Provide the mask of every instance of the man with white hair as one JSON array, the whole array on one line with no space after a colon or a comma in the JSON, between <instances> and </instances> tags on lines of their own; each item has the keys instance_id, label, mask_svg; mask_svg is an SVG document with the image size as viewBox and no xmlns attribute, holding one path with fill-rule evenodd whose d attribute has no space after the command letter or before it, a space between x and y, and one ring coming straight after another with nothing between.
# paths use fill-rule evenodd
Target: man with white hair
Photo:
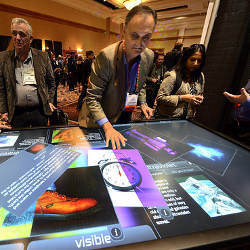
<instances>
[{"instance_id":1,"label":"man with white hair","mask_svg":"<svg viewBox=\"0 0 250 250\"><path fill-rule=\"evenodd\" d=\"M47 53L31 48L30 45L32 41L32 28L28 22L21 18L13 18L11 24L11 30L14 47L14 50L5 51L0 53L0 119L6 121L14 128L18 128L40 126L48 126L48 116L51 115L55 108L52 104L55 90L55 82L50 61Z\"/></svg>"}]
</instances>

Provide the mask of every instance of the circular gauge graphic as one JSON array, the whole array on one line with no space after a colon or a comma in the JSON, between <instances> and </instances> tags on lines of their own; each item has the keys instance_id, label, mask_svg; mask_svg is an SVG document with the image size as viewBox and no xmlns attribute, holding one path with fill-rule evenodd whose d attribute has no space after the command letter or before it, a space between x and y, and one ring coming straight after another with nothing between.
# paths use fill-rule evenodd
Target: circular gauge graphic
<instances>
[{"instance_id":1,"label":"circular gauge graphic","mask_svg":"<svg viewBox=\"0 0 250 250\"><path fill-rule=\"evenodd\" d=\"M104 164L101 168L105 182L114 189L117 190L123 191L127 191L131 190L140 185L142 181L142 177L140 173L136 168L131 165L127 163L121 162L109 162Z\"/></svg>"},{"instance_id":2,"label":"circular gauge graphic","mask_svg":"<svg viewBox=\"0 0 250 250\"><path fill-rule=\"evenodd\" d=\"M135 162L129 159L125 158L122 158L118 160L120 161L131 164L137 164Z\"/></svg>"}]
</instances>

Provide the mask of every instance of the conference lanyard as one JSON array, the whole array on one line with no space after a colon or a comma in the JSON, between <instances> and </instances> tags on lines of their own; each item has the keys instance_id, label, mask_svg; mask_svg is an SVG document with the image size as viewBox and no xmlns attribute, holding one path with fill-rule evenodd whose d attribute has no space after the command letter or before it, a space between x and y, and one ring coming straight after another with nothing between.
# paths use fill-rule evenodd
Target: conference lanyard
<instances>
[{"instance_id":1,"label":"conference lanyard","mask_svg":"<svg viewBox=\"0 0 250 250\"><path fill-rule=\"evenodd\" d=\"M128 89L126 96L126 100L125 104L124 111L132 111L136 108L138 100L138 92L139 82L140 66L140 62L138 65L136 77L136 83L135 90L134 92L130 91L131 86L130 77L129 71L127 67L127 77ZM123 50L125 53L125 42L124 39L122 44L123 46Z\"/></svg>"},{"instance_id":2,"label":"conference lanyard","mask_svg":"<svg viewBox=\"0 0 250 250\"><path fill-rule=\"evenodd\" d=\"M136 92L138 91L139 83L140 65L140 64L139 62L136 76L136 85L135 92ZM127 78L128 84L128 92L130 92L131 83L129 75L129 72L127 72L127 74L128 80ZM125 47L125 42L123 39L122 47L123 45L123 49L124 51L126 50Z\"/></svg>"}]
</instances>

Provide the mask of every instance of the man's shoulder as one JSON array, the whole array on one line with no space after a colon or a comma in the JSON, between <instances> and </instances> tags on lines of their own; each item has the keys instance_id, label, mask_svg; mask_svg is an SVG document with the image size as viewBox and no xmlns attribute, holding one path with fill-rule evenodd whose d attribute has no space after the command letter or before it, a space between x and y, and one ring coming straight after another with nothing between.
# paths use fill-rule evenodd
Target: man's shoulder
<instances>
[{"instance_id":1,"label":"man's shoulder","mask_svg":"<svg viewBox=\"0 0 250 250\"><path fill-rule=\"evenodd\" d=\"M145 48L145 51L144 49L143 54L145 54L147 56L154 57L154 53L151 49L147 48Z\"/></svg>"},{"instance_id":2,"label":"man's shoulder","mask_svg":"<svg viewBox=\"0 0 250 250\"><path fill-rule=\"evenodd\" d=\"M37 55L45 57L49 56L48 55L48 53L46 52L44 52L40 50L33 48L31 48L32 52L33 55Z\"/></svg>"},{"instance_id":3,"label":"man's shoulder","mask_svg":"<svg viewBox=\"0 0 250 250\"><path fill-rule=\"evenodd\" d=\"M10 57L14 54L14 50L7 50L0 52L0 59L1 59L5 58Z\"/></svg>"},{"instance_id":4,"label":"man's shoulder","mask_svg":"<svg viewBox=\"0 0 250 250\"><path fill-rule=\"evenodd\" d=\"M109 58L113 58L115 54L115 53L117 50L117 46L119 46L120 42L115 42L117 43L114 43L110 45L109 45L101 50L99 54L105 55L105 56Z\"/></svg>"},{"instance_id":5,"label":"man's shoulder","mask_svg":"<svg viewBox=\"0 0 250 250\"><path fill-rule=\"evenodd\" d=\"M142 61L146 61L148 63L153 65L154 55L154 53L151 49L147 48L141 53L141 59Z\"/></svg>"},{"instance_id":6,"label":"man's shoulder","mask_svg":"<svg viewBox=\"0 0 250 250\"><path fill-rule=\"evenodd\" d=\"M120 42L116 42L116 43L110 45L102 49L97 56L95 62L94 60L95 64L97 61L101 63L108 63L108 62L112 64L114 61L116 56L121 55L118 52L120 45L119 47Z\"/></svg>"},{"instance_id":7,"label":"man's shoulder","mask_svg":"<svg viewBox=\"0 0 250 250\"><path fill-rule=\"evenodd\" d=\"M106 52L113 51L116 49L120 42L116 42L116 43L111 44L101 50L102 51Z\"/></svg>"}]
</instances>

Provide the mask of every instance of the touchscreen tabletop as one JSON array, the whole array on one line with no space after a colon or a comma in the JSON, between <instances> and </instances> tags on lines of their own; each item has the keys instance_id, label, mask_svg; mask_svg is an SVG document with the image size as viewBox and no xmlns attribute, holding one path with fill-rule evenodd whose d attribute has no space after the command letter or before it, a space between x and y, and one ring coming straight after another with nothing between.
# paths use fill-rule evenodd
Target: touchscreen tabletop
<instances>
[{"instance_id":1,"label":"touchscreen tabletop","mask_svg":"<svg viewBox=\"0 0 250 250\"><path fill-rule=\"evenodd\" d=\"M104 132L100 129L85 129L78 127L57 128L11 131L0 134L0 195L0 249L96 249L165 238L246 223L250 222L250 197L248 193L250 189L250 154L248 150L189 121L163 121L114 126L127 139L126 147L116 151L106 146ZM22 210L15 212L14 208L22 201ZM28 199L20 199L30 194ZM32 191L36 190L37 197Z\"/></svg>"}]
</instances>

